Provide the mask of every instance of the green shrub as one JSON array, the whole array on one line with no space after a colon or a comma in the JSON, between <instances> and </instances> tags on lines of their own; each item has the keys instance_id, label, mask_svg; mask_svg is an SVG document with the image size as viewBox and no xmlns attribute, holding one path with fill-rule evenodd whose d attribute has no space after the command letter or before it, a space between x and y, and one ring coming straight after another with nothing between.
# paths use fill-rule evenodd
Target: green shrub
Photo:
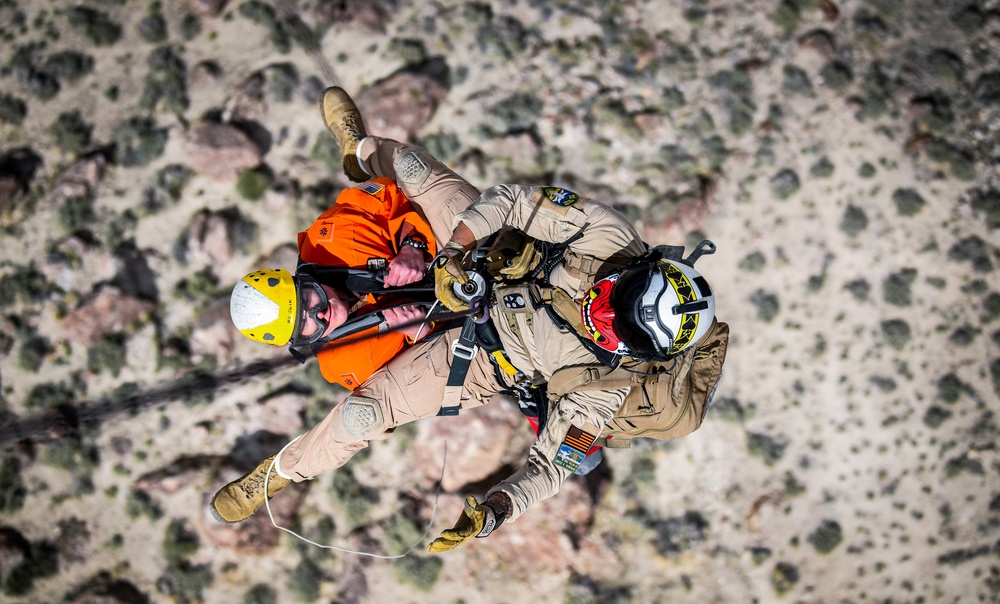
<instances>
[{"instance_id":1,"label":"green shrub","mask_svg":"<svg viewBox=\"0 0 1000 604\"><path fill-rule=\"evenodd\" d=\"M56 53L48 57L43 66L44 71L53 75L58 78L73 82L82 77L93 72L95 63L94 59L89 55L75 51L69 50Z\"/></svg>"},{"instance_id":2,"label":"green shrub","mask_svg":"<svg viewBox=\"0 0 1000 604\"><path fill-rule=\"evenodd\" d=\"M830 520L824 520L808 537L808 541L812 544L816 551L821 554L826 554L831 552L843 541L843 535L841 527L836 521Z\"/></svg>"},{"instance_id":3,"label":"green shrub","mask_svg":"<svg viewBox=\"0 0 1000 604\"><path fill-rule=\"evenodd\" d=\"M747 438L747 447L750 455L761 459L766 465L771 466L775 464L783 457L787 444L765 434L755 433L748 433Z\"/></svg>"},{"instance_id":4,"label":"green shrub","mask_svg":"<svg viewBox=\"0 0 1000 604\"><path fill-rule=\"evenodd\" d=\"M27 115L27 106L25 102L19 98L0 93L0 122L16 125L19 125Z\"/></svg>"},{"instance_id":5,"label":"green shrub","mask_svg":"<svg viewBox=\"0 0 1000 604\"><path fill-rule=\"evenodd\" d=\"M850 236L855 236L867 228L869 221L866 213L862 208L852 205L848 205L844 212L840 225L841 230Z\"/></svg>"},{"instance_id":6,"label":"green shrub","mask_svg":"<svg viewBox=\"0 0 1000 604\"><path fill-rule=\"evenodd\" d=\"M795 171L787 168L781 170L770 179L770 186L772 191L777 198L781 200L787 199L799 190L801 185L799 177Z\"/></svg>"},{"instance_id":7,"label":"green shrub","mask_svg":"<svg viewBox=\"0 0 1000 604\"><path fill-rule=\"evenodd\" d=\"M771 579L771 583L774 590L779 596L783 595L792 589L799 580L800 576L797 567L789 563L782 562L777 564L772 572Z\"/></svg>"},{"instance_id":8,"label":"green shrub","mask_svg":"<svg viewBox=\"0 0 1000 604\"><path fill-rule=\"evenodd\" d=\"M162 14L156 13L143 19L138 26L139 35L146 43L157 44L162 43L166 41L168 36L167 31L167 24Z\"/></svg>"},{"instance_id":9,"label":"green shrub","mask_svg":"<svg viewBox=\"0 0 1000 604\"><path fill-rule=\"evenodd\" d=\"M83 153L91 143L92 126L88 125L83 119L79 111L74 109L68 112L61 113L49 127L48 132L53 138L56 146L65 153L76 155Z\"/></svg>"},{"instance_id":10,"label":"green shrub","mask_svg":"<svg viewBox=\"0 0 1000 604\"><path fill-rule=\"evenodd\" d=\"M267 171L258 169L250 169L242 172L238 177L236 183L236 189L240 196L250 201L256 201L261 199L270 187L273 179Z\"/></svg>"},{"instance_id":11,"label":"green shrub","mask_svg":"<svg viewBox=\"0 0 1000 604\"><path fill-rule=\"evenodd\" d=\"M126 120L117 126L113 133L116 149L117 162L121 165L127 167L145 165L151 162L163 154L168 136L166 129L158 128L150 118L134 117Z\"/></svg>"},{"instance_id":12,"label":"green shrub","mask_svg":"<svg viewBox=\"0 0 1000 604\"><path fill-rule=\"evenodd\" d=\"M97 46L110 46L118 42L122 35L122 28L105 13L89 8L81 6L76 6L65 12L69 22L75 28L83 30L84 34Z\"/></svg>"},{"instance_id":13,"label":"green shrub","mask_svg":"<svg viewBox=\"0 0 1000 604\"><path fill-rule=\"evenodd\" d=\"M126 356L125 338L123 334L112 334L103 337L88 349L87 360L88 369L94 373L100 373L106 371L117 377L125 364Z\"/></svg>"}]
</instances>

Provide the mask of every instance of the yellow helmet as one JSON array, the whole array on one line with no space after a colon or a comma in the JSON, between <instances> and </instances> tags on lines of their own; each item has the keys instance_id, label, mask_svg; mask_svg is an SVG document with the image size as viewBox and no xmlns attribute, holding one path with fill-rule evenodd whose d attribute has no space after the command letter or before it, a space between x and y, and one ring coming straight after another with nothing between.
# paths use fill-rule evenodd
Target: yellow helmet
<instances>
[{"instance_id":1,"label":"yellow helmet","mask_svg":"<svg viewBox=\"0 0 1000 604\"><path fill-rule=\"evenodd\" d=\"M259 342L280 346L290 343L296 331L299 314L299 302L295 282L291 273L284 269L268 269L247 274L234 288L231 298L231 317L236 328L245 336Z\"/></svg>"}]
</instances>

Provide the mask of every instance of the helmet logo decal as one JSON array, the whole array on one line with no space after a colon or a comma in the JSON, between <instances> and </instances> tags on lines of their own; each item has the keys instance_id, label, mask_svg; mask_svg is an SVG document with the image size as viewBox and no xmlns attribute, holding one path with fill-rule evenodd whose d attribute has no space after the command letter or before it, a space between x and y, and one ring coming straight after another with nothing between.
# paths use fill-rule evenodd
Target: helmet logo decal
<instances>
[{"instance_id":1,"label":"helmet logo decal","mask_svg":"<svg viewBox=\"0 0 1000 604\"><path fill-rule=\"evenodd\" d=\"M611 294L619 275L613 275L597 283L588 290L581 304L581 319L585 330L597 345L606 350L620 354L625 354L627 348L614 331L612 325L616 314L611 304Z\"/></svg>"},{"instance_id":2,"label":"helmet logo decal","mask_svg":"<svg viewBox=\"0 0 1000 604\"><path fill-rule=\"evenodd\" d=\"M671 263L663 263L661 266L667 279L676 292L681 306L695 301L696 297L692 286L686 275ZM687 313L682 316L680 327L669 352L672 354L685 348L691 341L697 329L699 318L699 313Z\"/></svg>"},{"instance_id":3,"label":"helmet logo decal","mask_svg":"<svg viewBox=\"0 0 1000 604\"><path fill-rule=\"evenodd\" d=\"M545 197L554 204L563 207L568 207L579 201L579 196L574 192L558 187L543 187L542 191Z\"/></svg>"},{"instance_id":4,"label":"helmet logo decal","mask_svg":"<svg viewBox=\"0 0 1000 604\"><path fill-rule=\"evenodd\" d=\"M237 312L231 313L234 324L238 330L246 330L269 324L279 318L280 310L278 304L256 289L241 281L234 294L230 304Z\"/></svg>"}]
</instances>

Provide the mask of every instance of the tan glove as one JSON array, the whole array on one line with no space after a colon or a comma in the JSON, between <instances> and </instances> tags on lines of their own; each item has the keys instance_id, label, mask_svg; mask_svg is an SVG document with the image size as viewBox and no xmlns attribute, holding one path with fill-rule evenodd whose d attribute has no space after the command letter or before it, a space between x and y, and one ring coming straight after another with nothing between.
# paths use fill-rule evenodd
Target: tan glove
<instances>
[{"instance_id":1,"label":"tan glove","mask_svg":"<svg viewBox=\"0 0 1000 604\"><path fill-rule=\"evenodd\" d=\"M461 266L461 262L465 254L464 248L450 241L441 251L433 261L433 266L435 282L435 294L438 300L448 308L455 312L467 310L469 305L455 294L454 289L455 284L463 285L469 281L469 277Z\"/></svg>"},{"instance_id":2,"label":"tan glove","mask_svg":"<svg viewBox=\"0 0 1000 604\"><path fill-rule=\"evenodd\" d=\"M488 520L490 532L496 525L492 510L478 503L474 496L468 496L465 502L463 513L453 528L443 531L440 536L427 546L427 550L432 553L440 553L449 551L461 545L470 539L481 535Z\"/></svg>"}]
</instances>

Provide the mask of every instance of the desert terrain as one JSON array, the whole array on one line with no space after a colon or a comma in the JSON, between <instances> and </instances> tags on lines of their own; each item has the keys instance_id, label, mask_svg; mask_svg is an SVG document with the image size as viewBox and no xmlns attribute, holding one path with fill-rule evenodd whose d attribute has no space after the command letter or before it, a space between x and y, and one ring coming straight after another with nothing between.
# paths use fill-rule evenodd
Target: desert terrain
<instances>
[{"instance_id":1,"label":"desert terrain","mask_svg":"<svg viewBox=\"0 0 1000 604\"><path fill-rule=\"evenodd\" d=\"M1000 602L1000 129L1000 3L996 0L748 0L544 1L270 0L0 0L0 599L7 602L486 603ZM515 408L501 405L402 427L339 470L283 492L272 501L275 521L318 543L384 556L380 558L315 547L274 528L265 513L237 527L218 525L205 510L212 493L322 418L348 392L325 383L314 363L292 367L285 351L242 339L229 321L228 296L236 280L257 267L295 267L295 238L350 185L316 108L322 89L338 83L357 99L370 133L421 144L482 189L498 183L552 183L613 205L630 216L648 242L692 245L711 238L719 251L698 261L732 334L723 380L702 428L686 438L607 451L601 466L487 539L437 557L422 548L459 515L465 495L480 495L520 465L533 434Z\"/></svg>"}]
</instances>

